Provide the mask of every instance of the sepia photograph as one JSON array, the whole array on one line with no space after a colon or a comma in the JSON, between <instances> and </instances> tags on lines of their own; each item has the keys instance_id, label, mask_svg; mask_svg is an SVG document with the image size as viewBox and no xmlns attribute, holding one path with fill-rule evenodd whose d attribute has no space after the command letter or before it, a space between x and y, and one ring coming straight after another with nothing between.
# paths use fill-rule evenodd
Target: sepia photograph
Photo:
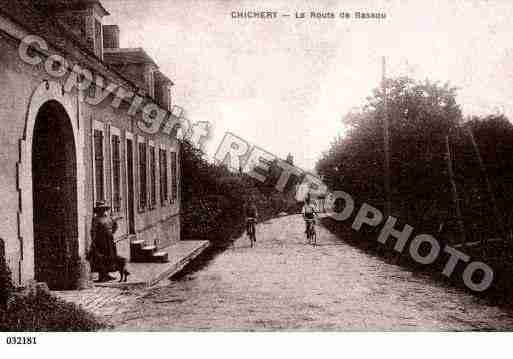
<instances>
[{"instance_id":1,"label":"sepia photograph","mask_svg":"<svg viewBox=\"0 0 513 359\"><path fill-rule=\"evenodd\" d=\"M0 199L0 330L3 346L37 345L44 333L75 332L115 333L176 332L369 333L512 332L513 324L513 3L505 0L414 1L403 0L0 0Z\"/></svg>"}]
</instances>

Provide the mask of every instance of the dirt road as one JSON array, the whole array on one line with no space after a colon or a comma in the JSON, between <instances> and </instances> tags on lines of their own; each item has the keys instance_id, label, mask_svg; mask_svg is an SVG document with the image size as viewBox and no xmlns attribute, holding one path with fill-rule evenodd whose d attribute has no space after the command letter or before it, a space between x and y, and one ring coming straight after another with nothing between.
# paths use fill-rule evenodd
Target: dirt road
<instances>
[{"instance_id":1,"label":"dirt road","mask_svg":"<svg viewBox=\"0 0 513 359\"><path fill-rule=\"evenodd\" d=\"M218 256L203 269L180 280L152 290L128 308L110 318L118 330L132 329L159 330L500 330L513 330L513 315L499 308L488 306L482 301L460 290L443 286L426 277L415 275L401 268L382 261L346 244L323 228L317 227L320 245L315 248L305 244L302 219L298 216L288 216L257 225L257 245L251 249L245 236L236 241L233 247Z\"/></svg>"}]
</instances>

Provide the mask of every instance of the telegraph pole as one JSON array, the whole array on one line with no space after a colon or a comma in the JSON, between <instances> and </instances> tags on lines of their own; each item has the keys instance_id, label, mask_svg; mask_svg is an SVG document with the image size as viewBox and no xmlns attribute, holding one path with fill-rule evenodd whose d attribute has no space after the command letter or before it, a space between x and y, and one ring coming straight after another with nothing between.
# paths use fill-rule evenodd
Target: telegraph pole
<instances>
[{"instance_id":1,"label":"telegraph pole","mask_svg":"<svg viewBox=\"0 0 513 359\"><path fill-rule=\"evenodd\" d=\"M385 216L387 217L391 215L391 200L390 177L390 165L389 130L388 107L388 98L386 83L386 60L384 55L382 61L382 85L384 100L383 130L384 136L384 153L385 161L384 172L385 206Z\"/></svg>"},{"instance_id":2,"label":"telegraph pole","mask_svg":"<svg viewBox=\"0 0 513 359\"><path fill-rule=\"evenodd\" d=\"M464 247L466 244L466 236L464 223L462 214L460 206L460 199L458 195L457 187L454 174L452 159L449 140L449 135L445 135L445 152L448 173L449 179L451 186L453 201L455 210L456 220L460 234L460 242Z\"/></svg>"}]
</instances>

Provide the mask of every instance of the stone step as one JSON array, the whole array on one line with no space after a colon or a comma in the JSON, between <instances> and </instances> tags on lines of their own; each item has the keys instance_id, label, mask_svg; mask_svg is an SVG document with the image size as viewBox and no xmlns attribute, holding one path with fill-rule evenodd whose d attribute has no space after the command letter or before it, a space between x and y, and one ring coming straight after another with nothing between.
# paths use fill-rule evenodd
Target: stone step
<instances>
[{"instance_id":1,"label":"stone step","mask_svg":"<svg viewBox=\"0 0 513 359\"><path fill-rule=\"evenodd\" d=\"M130 261L133 262L141 262L145 261L144 254L142 251L142 247L146 245L145 244L144 240L132 240L130 243Z\"/></svg>"},{"instance_id":2,"label":"stone step","mask_svg":"<svg viewBox=\"0 0 513 359\"><path fill-rule=\"evenodd\" d=\"M124 283L120 283L116 281L101 283L95 283L95 287L114 287L118 288L135 287L150 287L180 271L183 267L197 256L209 246L209 241L181 241L155 252L160 259L165 256L160 256L160 252L165 252L167 256L167 262L132 262L127 264L128 270L132 273L128 278L128 282Z\"/></svg>"},{"instance_id":3,"label":"stone step","mask_svg":"<svg viewBox=\"0 0 513 359\"><path fill-rule=\"evenodd\" d=\"M168 262L168 256L166 252L162 251L158 251L158 247L155 245L148 245L142 240L135 240L131 242L131 262L136 263L164 263Z\"/></svg>"},{"instance_id":4,"label":"stone step","mask_svg":"<svg viewBox=\"0 0 513 359\"><path fill-rule=\"evenodd\" d=\"M152 262L163 263L169 262L168 261L168 253L164 251L160 251L158 252L154 252L152 255Z\"/></svg>"}]
</instances>

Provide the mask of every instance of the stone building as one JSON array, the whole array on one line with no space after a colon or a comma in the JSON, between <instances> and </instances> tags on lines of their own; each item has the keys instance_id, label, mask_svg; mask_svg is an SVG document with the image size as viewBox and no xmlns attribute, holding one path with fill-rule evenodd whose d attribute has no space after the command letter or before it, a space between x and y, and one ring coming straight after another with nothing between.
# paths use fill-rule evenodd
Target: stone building
<instances>
[{"instance_id":1,"label":"stone building","mask_svg":"<svg viewBox=\"0 0 513 359\"><path fill-rule=\"evenodd\" d=\"M114 25L104 25L103 20L109 13L98 0L2 0L0 11L0 120L3 126L0 132L0 199L0 236L5 242L6 258L16 284L23 285L33 279L46 282L53 288L77 287L78 279L88 275L85 257L90 241L90 227L94 202L103 199L111 205L115 216L122 217L116 237L118 250L124 257L134 257L134 244L153 248L152 256L138 260L166 260L158 250L180 240L180 145L167 125L167 132L154 124L176 123L172 113L171 80L159 71L158 64L141 48L119 48L120 29Z\"/></svg>"}]
</instances>

